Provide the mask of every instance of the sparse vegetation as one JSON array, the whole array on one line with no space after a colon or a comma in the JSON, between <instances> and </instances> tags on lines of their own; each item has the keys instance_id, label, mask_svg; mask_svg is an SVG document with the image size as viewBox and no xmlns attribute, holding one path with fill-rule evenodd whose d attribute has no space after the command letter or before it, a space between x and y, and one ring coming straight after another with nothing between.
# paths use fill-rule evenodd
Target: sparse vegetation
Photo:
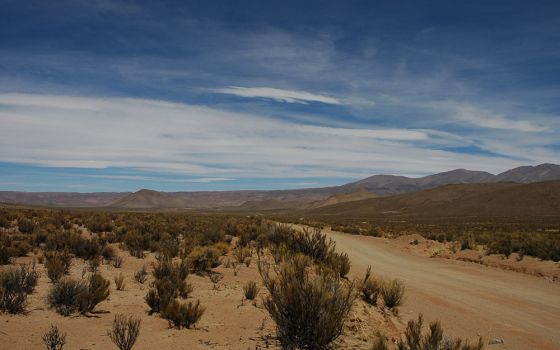
<instances>
[{"instance_id":1,"label":"sparse vegetation","mask_svg":"<svg viewBox=\"0 0 560 350\"><path fill-rule=\"evenodd\" d=\"M110 282L97 273L95 273L85 280L62 279L53 286L49 292L48 297L48 304L52 307L59 313L66 316L76 312L85 313L93 311L96 305L108 298L110 293L109 288Z\"/></svg>"},{"instance_id":2,"label":"sparse vegetation","mask_svg":"<svg viewBox=\"0 0 560 350\"><path fill-rule=\"evenodd\" d=\"M359 286L360 294L361 298L367 303L371 305L377 305L377 299L381 292L383 285L381 281L375 277L371 276L371 266L368 266L364 278L361 282Z\"/></svg>"},{"instance_id":3,"label":"sparse vegetation","mask_svg":"<svg viewBox=\"0 0 560 350\"><path fill-rule=\"evenodd\" d=\"M69 273L71 265L72 258L70 254L66 251L62 252L54 252L45 254L46 259L45 266L47 270L47 275L51 281L54 283L60 280L61 277Z\"/></svg>"},{"instance_id":4,"label":"sparse vegetation","mask_svg":"<svg viewBox=\"0 0 560 350\"><path fill-rule=\"evenodd\" d=\"M323 349L327 347L341 335L345 321L351 308L355 296L353 283L343 283L338 274L326 269L317 269L313 273L308 266L308 262L296 256L289 261L283 262L276 271L275 276L271 274L268 266L261 261L259 265L264 284L270 294L264 300L264 306L276 324L278 339L284 348L317 349Z\"/></svg>"},{"instance_id":5,"label":"sparse vegetation","mask_svg":"<svg viewBox=\"0 0 560 350\"><path fill-rule=\"evenodd\" d=\"M407 327L404 334L404 340L401 339L398 344L399 350L481 350L485 347L481 337L480 336L476 344L471 344L467 341L464 341L460 339L453 339L445 337L443 329L439 322L432 322L429 326L429 332L424 335L422 334L423 322L423 316L420 314L417 321L413 320L408 321Z\"/></svg>"},{"instance_id":6,"label":"sparse vegetation","mask_svg":"<svg viewBox=\"0 0 560 350\"><path fill-rule=\"evenodd\" d=\"M113 321L111 330L108 330L107 333L113 343L117 346L119 350L131 350L136 342L140 332L141 319L131 316L126 316L121 314L117 314Z\"/></svg>"},{"instance_id":7,"label":"sparse vegetation","mask_svg":"<svg viewBox=\"0 0 560 350\"><path fill-rule=\"evenodd\" d=\"M148 273L147 270L146 266L144 265L141 269L135 272L134 277L135 281L136 281L141 284L142 284L146 281Z\"/></svg>"},{"instance_id":8,"label":"sparse vegetation","mask_svg":"<svg viewBox=\"0 0 560 350\"><path fill-rule=\"evenodd\" d=\"M60 331L57 326L51 325L50 330L43 335L42 339L47 349L48 350L61 350L66 343L66 334Z\"/></svg>"},{"instance_id":9,"label":"sparse vegetation","mask_svg":"<svg viewBox=\"0 0 560 350\"><path fill-rule=\"evenodd\" d=\"M243 288L245 299L250 300L254 300L258 294L260 289L255 281L250 281L245 284Z\"/></svg>"},{"instance_id":10,"label":"sparse vegetation","mask_svg":"<svg viewBox=\"0 0 560 350\"><path fill-rule=\"evenodd\" d=\"M115 285L117 290L122 291L124 290L126 284L124 275L121 272L120 274L114 277L114 279Z\"/></svg>"},{"instance_id":11,"label":"sparse vegetation","mask_svg":"<svg viewBox=\"0 0 560 350\"><path fill-rule=\"evenodd\" d=\"M384 282L381 289L381 295L383 299L385 306L391 309L395 308L401 305L404 300L404 286L402 282L396 279L392 279L394 280L389 280Z\"/></svg>"},{"instance_id":12,"label":"sparse vegetation","mask_svg":"<svg viewBox=\"0 0 560 350\"><path fill-rule=\"evenodd\" d=\"M176 300L172 300L165 308L162 313L162 318L167 319L170 325L178 329L183 328L190 328L198 322L202 316L205 310L205 308L201 306L199 300L195 302L182 303Z\"/></svg>"},{"instance_id":13,"label":"sparse vegetation","mask_svg":"<svg viewBox=\"0 0 560 350\"><path fill-rule=\"evenodd\" d=\"M13 268L0 272L0 311L14 314L19 313L23 313L25 310L27 299L27 295L32 293L37 284L38 276L39 276L33 265L21 265L17 268Z\"/></svg>"}]
</instances>

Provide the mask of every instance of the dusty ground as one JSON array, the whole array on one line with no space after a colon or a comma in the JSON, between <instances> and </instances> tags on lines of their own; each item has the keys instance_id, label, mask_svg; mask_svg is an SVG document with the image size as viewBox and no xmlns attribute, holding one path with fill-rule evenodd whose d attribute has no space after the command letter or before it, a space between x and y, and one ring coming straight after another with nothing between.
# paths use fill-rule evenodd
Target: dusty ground
<instances>
[{"instance_id":1,"label":"dusty ground","mask_svg":"<svg viewBox=\"0 0 560 350\"><path fill-rule=\"evenodd\" d=\"M206 307L206 311L195 329L171 329L167 321L156 315L147 315L148 308L144 300L152 276L143 285L135 282L132 275L145 264L151 272L150 265L155 259L153 254L148 254L144 260L131 257L128 252L118 251L124 259L123 267L116 269L109 265L102 265L99 270L103 276L111 281L111 294L108 300L101 303L96 307L97 312L93 315L64 317L49 309L44 300L51 285L42 264L36 265L42 276L34 293L28 297L28 313L24 315L12 315L0 314L0 349L45 349L40 336L49 329L52 323L68 334L65 349L116 349L106 334L116 313L131 314L141 318L141 332L134 349L276 349L274 324L262 306L262 296L267 292L262 289L255 305L248 301L243 301L243 285L250 280L261 281L254 259L250 267L238 265L237 276L232 268L227 268L223 265L214 270L224 276L215 289L208 277L189 275L188 281L194 285L194 292L190 300L200 299L202 305ZM340 348L367 349L376 329L383 329L389 338L397 339L405 327L398 317L357 301L344 334L339 343ZM71 277L80 278L85 264L79 259L74 259L71 271ZM113 278L122 272L126 277L125 291L116 291ZM31 262L34 257L18 258L17 263Z\"/></svg>"},{"instance_id":2,"label":"dusty ground","mask_svg":"<svg viewBox=\"0 0 560 350\"><path fill-rule=\"evenodd\" d=\"M434 259L424 252L424 247L410 245L410 237L397 240L351 235L328 230L324 230L337 244L337 250L348 253L352 263L351 274L362 274L368 265L372 265L374 273L403 280L406 287L406 299L400 313L403 321L416 317L418 313L423 313L426 321L441 320L448 335L475 338L478 333L487 341L497 338L505 340L503 345L489 345L488 349L544 349L560 349L560 285L544 278L489 266L450 259ZM557 263L554 268L560 269Z\"/></svg>"}]
</instances>

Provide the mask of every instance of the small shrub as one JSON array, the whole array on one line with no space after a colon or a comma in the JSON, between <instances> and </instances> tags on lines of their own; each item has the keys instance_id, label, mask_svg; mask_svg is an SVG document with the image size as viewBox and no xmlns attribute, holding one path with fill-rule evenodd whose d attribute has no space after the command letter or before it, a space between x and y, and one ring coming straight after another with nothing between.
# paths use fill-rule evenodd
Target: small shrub
<instances>
[{"instance_id":1,"label":"small shrub","mask_svg":"<svg viewBox=\"0 0 560 350\"><path fill-rule=\"evenodd\" d=\"M224 242L219 242L215 244L214 243L214 248L218 250L222 256L224 256L228 253L230 246L228 243Z\"/></svg>"},{"instance_id":2,"label":"small shrub","mask_svg":"<svg viewBox=\"0 0 560 350\"><path fill-rule=\"evenodd\" d=\"M45 266L47 270L47 275L53 283L57 282L62 276L68 274L70 269L72 258L70 254L66 252L61 253L57 252L49 253L45 254L46 260Z\"/></svg>"},{"instance_id":3,"label":"small shrub","mask_svg":"<svg viewBox=\"0 0 560 350\"><path fill-rule=\"evenodd\" d=\"M371 350L389 350L389 348L387 344L385 336L379 335L378 335L376 339L371 348Z\"/></svg>"},{"instance_id":4,"label":"small shrub","mask_svg":"<svg viewBox=\"0 0 560 350\"><path fill-rule=\"evenodd\" d=\"M371 276L371 266L368 266L365 276L359 287L360 295L362 299L369 304L373 305L377 305L377 301L378 297L381 292L382 288L382 283L377 279Z\"/></svg>"},{"instance_id":5,"label":"small shrub","mask_svg":"<svg viewBox=\"0 0 560 350\"><path fill-rule=\"evenodd\" d=\"M106 245L102 247L101 253L102 257L107 261L113 261L117 256L117 255L114 248L110 246Z\"/></svg>"},{"instance_id":6,"label":"small shrub","mask_svg":"<svg viewBox=\"0 0 560 350\"><path fill-rule=\"evenodd\" d=\"M210 273L209 276L209 278L213 284L213 289L217 289L217 283L219 283L223 278L223 274L219 273Z\"/></svg>"},{"instance_id":7,"label":"small shrub","mask_svg":"<svg viewBox=\"0 0 560 350\"><path fill-rule=\"evenodd\" d=\"M123 291L125 287L125 278L123 274L121 272L119 275L114 277L114 281L116 286L116 289L120 291Z\"/></svg>"},{"instance_id":8,"label":"small shrub","mask_svg":"<svg viewBox=\"0 0 560 350\"><path fill-rule=\"evenodd\" d=\"M187 258L190 266L196 274L201 274L208 273L211 268L214 268L220 265L219 256L219 252L215 248L209 247L195 247L189 254Z\"/></svg>"},{"instance_id":9,"label":"small shrub","mask_svg":"<svg viewBox=\"0 0 560 350\"><path fill-rule=\"evenodd\" d=\"M306 267L307 261L296 254L291 260L282 264L274 277L270 276L268 267L259 262L259 268L265 286L270 294L264 301L265 308L277 325L277 336L283 348L318 349L328 348L342 333L345 321L351 309L355 296L353 282L348 285L342 283L339 275L327 269L317 269L316 273L312 275Z\"/></svg>"},{"instance_id":10,"label":"small shrub","mask_svg":"<svg viewBox=\"0 0 560 350\"><path fill-rule=\"evenodd\" d=\"M107 331L107 333L113 343L121 350L131 350L133 347L139 335L141 319L131 316L127 317L121 314L117 314L113 320L112 329Z\"/></svg>"},{"instance_id":11,"label":"small shrub","mask_svg":"<svg viewBox=\"0 0 560 350\"><path fill-rule=\"evenodd\" d=\"M258 294L259 290L257 283L253 281L249 281L248 283L244 285L243 289L245 298L248 300L254 300Z\"/></svg>"},{"instance_id":12,"label":"small shrub","mask_svg":"<svg viewBox=\"0 0 560 350\"><path fill-rule=\"evenodd\" d=\"M124 260L123 258L119 256L115 256L111 261L111 265L115 268L121 268Z\"/></svg>"},{"instance_id":13,"label":"small shrub","mask_svg":"<svg viewBox=\"0 0 560 350\"><path fill-rule=\"evenodd\" d=\"M146 302L150 308L150 314L157 312L161 312L175 297L175 291L171 282L168 278L163 280L155 280L152 286L149 290L145 298Z\"/></svg>"},{"instance_id":14,"label":"small shrub","mask_svg":"<svg viewBox=\"0 0 560 350\"><path fill-rule=\"evenodd\" d=\"M37 284L38 276L38 272L35 271L34 266L22 265L16 269L12 269L0 272L0 311L15 314L24 312L27 300L27 295L32 293Z\"/></svg>"},{"instance_id":15,"label":"small shrub","mask_svg":"<svg viewBox=\"0 0 560 350\"><path fill-rule=\"evenodd\" d=\"M251 249L250 248L246 248L238 247L233 251L233 255L238 263L244 263L246 259L251 257L252 255Z\"/></svg>"},{"instance_id":16,"label":"small shrub","mask_svg":"<svg viewBox=\"0 0 560 350\"><path fill-rule=\"evenodd\" d=\"M50 306L54 308L59 313L66 316L76 312L85 313L93 311L96 305L108 298L110 292L109 289L110 282L104 278L99 274L92 274L86 281L82 280L78 281L70 279L61 280L54 285L49 292L47 299Z\"/></svg>"},{"instance_id":17,"label":"small shrub","mask_svg":"<svg viewBox=\"0 0 560 350\"><path fill-rule=\"evenodd\" d=\"M351 265L349 257L346 253L341 254L339 253L334 253L330 255L328 260L328 264L333 270L338 272L341 277L345 278L350 271Z\"/></svg>"},{"instance_id":18,"label":"small shrub","mask_svg":"<svg viewBox=\"0 0 560 350\"><path fill-rule=\"evenodd\" d=\"M146 266L144 265L141 269L135 272L134 278L138 283L142 284L146 281L148 273L147 270Z\"/></svg>"},{"instance_id":19,"label":"small shrub","mask_svg":"<svg viewBox=\"0 0 560 350\"><path fill-rule=\"evenodd\" d=\"M82 281L78 281L70 279L61 279L52 286L48 294L47 299L48 304L60 314L66 316L67 316L80 310L80 299L88 292L88 285Z\"/></svg>"},{"instance_id":20,"label":"small shrub","mask_svg":"<svg viewBox=\"0 0 560 350\"><path fill-rule=\"evenodd\" d=\"M88 312L92 312L97 304L107 299L110 293L110 282L99 274L95 273L89 277L88 290L88 296L83 300L87 302L82 306L82 313Z\"/></svg>"},{"instance_id":21,"label":"small shrub","mask_svg":"<svg viewBox=\"0 0 560 350\"><path fill-rule=\"evenodd\" d=\"M176 328L190 328L197 323L202 316L205 310L200 304L200 302L198 299L195 304L191 302L185 303L181 303L176 300L174 300L166 306L162 313L162 318L167 319L170 325Z\"/></svg>"},{"instance_id":22,"label":"small shrub","mask_svg":"<svg viewBox=\"0 0 560 350\"><path fill-rule=\"evenodd\" d=\"M13 259L13 258L18 256L18 250L2 242L0 242L0 265L6 265L11 263Z\"/></svg>"},{"instance_id":23,"label":"small shrub","mask_svg":"<svg viewBox=\"0 0 560 350\"><path fill-rule=\"evenodd\" d=\"M404 286L402 282L396 279L384 282L381 290L381 294L383 298L385 306L391 309L397 307L401 305L404 299Z\"/></svg>"},{"instance_id":24,"label":"small shrub","mask_svg":"<svg viewBox=\"0 0 560 350\"><path fill-rule=\"evenodd\" d=\"M445 338L443 328L439 322L434 322L430 323L428 334L422 335L423 319L422 313L420 314L417 321L413 320L409 320L404 335L404 341L399 339L398 348L401 350L482 350L484 346L482 339L479 337L478 342L471 346L468 341L463 342L461 339L453 339Z\"/></svg>"},{"instance_id":25,"label":"small shrub","mask_svg":"<svg viewBox=\"0 0 560 350\"><path fill-rule=\"evenodd\" d=\"M252 260L250 257L246 257L248 258L245 258L244 263L246 267L250 267Z\"/></svg>"},{"instance_id":26,"label":"small shrub","mask_svg":"<svg viewBox=\"0 0 560 350\"><path fill-rule=\"evenodd\" d=\"M66 334L60 331L57 326L51 325L51 329L41 337L47 349L48 350L61 350L66 342Z\"/></svg>"},{"instance_id":27,"label":"small shrub","mask_svg":"<svg viewBox=\"0 0 560 350\"><path fill-rule=\"evenodd\" d=\"M88 270L93 273L95 273L98 271L99 267L101 264L101 256L96 256L88 260Z\"/></svg>"}]
</instances>

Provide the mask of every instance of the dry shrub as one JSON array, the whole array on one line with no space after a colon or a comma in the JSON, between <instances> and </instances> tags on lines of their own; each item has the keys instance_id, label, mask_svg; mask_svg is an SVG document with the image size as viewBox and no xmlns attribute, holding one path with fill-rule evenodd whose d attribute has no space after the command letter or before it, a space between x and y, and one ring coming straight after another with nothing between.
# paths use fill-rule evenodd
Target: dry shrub
<instances>
[{"instance_id":1,"label":"dry shrub","mask_svg":"<svg viewBox=\"0 0 560 350\"><path fill-rule=\"evenodd\" d=\"M124 261L124 259L120 256L115 256L114 258L109 261L111 261L111 265L115 268L121 268Z\"/></svg>"},{"instance_id":2,"label":"dry shrub","mask_svg":"<svg viewBox=\"0 0 560 350\"><path fill-rule=\"evenodd\" d=\"M255 281L249 281L248 283L244 285L243 289L245 298L248 300L254 300L258 294L258 293L260 289Z\"/></svg>"},{"instance_id":3,"label":"dry shrub","mask_svg":"<svg viewBox=\"0 0 560 350\"><path fill-rule=\"evenodd\" d=\"M48 350L61 350L66 342L66 334L60 331L57 326L51 325L51 329L41 337L47 349Z\"/></svg>"},{"instance_id":4,"label":"dry shrub","mask_svg":"<svg viewBox=\"0 0 560 350\"><path fill-rule=\"evenodd\" d=\"M147 270L146 266L144 265L141 269L135 272L134 278L138 283L142 284L146 281L148 273Z\"/></svg>"},{"instance_id":5,"label":"dry shrub","mask_svg":"<svg viewBox=\"0 0 560 350\"><path fill-rule=\"evenodd\" d=\"M346 253L333 253L329 256L327 264L334 270L338 272L341 277L345 278L350 271L351 265L349 257Z\"/></svg>"},{"instance_id":6,"label":"dry shrub","mask_svg":"<svg viewBox=\"0 0 560 350\"><path fill-rule=\"evenodd\" d=\"M35 270L34 265L21 265L21 266L0 272L0 311L15 314L24 312L27 300L27 295L32 293L37 283L39 274Z\"/></svg>"},{"instance_id":7,"label":"dry shrub","mask_svg":"<svg viewBox=\"0 0 560 350\"><path fill-rule=\"evenodd\" d=\"M373 344L371 348L371 350L389 350L389 348L387 344L385 336L379 334Z\"/></svg>"},{"instance_id":8,"label":"dry shrub","mask_svg":"<svg viewBox=\"0 0 560 350\"><path fill-rule=\"evenodd\" d=\"M246 259L251 257L252 255L251 249L250 248L246 248L238 247L233 251L233 255L238 263L244 263Z\"/></svg>"},{"instance_id":9,"label":"dry shrub","mask_svg":"<svg viewBox=\"0 0 560 350\"><path fill-rule=\"evenodd\" d=\"M121 314L117 314L113 320L112 329L107 331L107 333L113 343L121 350L131 350L133 347L139 335L141 319L131 316L127 317Z\"/></svg>"},{"instance_id":10,"label":"dry shrub","mask_svg":"<svg viewBox=\"0 0 560 350\"><path fill-rule=\"evenodd\" d=\"M67 252L58 252L46 253L45 256L46 259L45 266L47 270L47 275L53 283L57 282L63 276L69 273L70 268L72 260L72 256Z\"/></svg>"},{"instance_id":11,"label":"dry shrub","mask_svg":"<svg viewBox=\"0 0 560 350\"><path fill-rule=\"evenodd\" d=\"M88 270L93 273L96 273L98 270L101 264L102 260L101 256L95 256L88 260Z\"/></svg>"},{"instance_id":12,"label":"dry shrub","mask_svg":"<svg viewBox=\"0 0 560 350\"><path fill-rule=\"evenodd\" d=\"M85 282L69 279L61 279L53 285L50 290L47 299L48 304L60 314L66 316L79 311L81 296L87 293L88 288Z\"/></svg>"},{"instance_id":13,"label":"dry shrub","mask_svg":"<svg viewBox=\"0 0 560 350\"><path fill-rule=\"evenodd\" d=\"M122 291L124 290L126 284L124 275L121 272L119 275L114 277L114 280L116 287L117 290Z\"/></svg>"},{"instance_id":14,"label":"dry shrub","mask_svg":"<svg viewBox=\"0 0 560 350\"><path fill-rule=\"evenodd\" d=\"M384 301L385 306L391 309L395 308L401 305L404 300L404 284L400 281L396 279L391 280L384 282L381 290L381 294Z\"/></svg>"},{"instance_id":15,"label":"dry shrub","mask_svg":"<svg viewBox=\"0 0 560 350\"><path fill-rule=\"evenodd\" d=\"M191 268L195 273L199 274L203 274L208 273L211 269L219 266L220 264L219 256L220 256L219 252L215 248L209 247L202 247L198 246L193 249L188 255L187 259Z\"/></svg>"},{"instance_id":16,"label":"dry shrub","mask_svg":"<svg viewBox=\"0 0 560 350\"><path fill-rule=\"evenodd\" d=\"M277 335L282 347L290 349L296 348L305 349L325 349L342 334L345 321L352 306L355 296L353 283L346 284L340 279L339 275L327 269L319 269L313 274L308 267L309 261L296 254L293 259L280 265L273 277L269 272L269 266L259 261L259 268L265 286L270 294L264 301L264 306L276 323Z\"/></svg>"},{"instance_id":17,"label":"dry shrub","mask_svg":"<svg viewBox=\"0 0 560 350\"><path fill-rule=\"evenodd\" d=\"M96 305L108 298L110 292L109 288L110 282L97 273L91 275L88 279L79 281L70 279L61 280L54 285L49 292L47 299L49 305L62 315L67 316L78 311L83 314L93 311Z\"/></svg>"},{"instance_id":18,"label":"dry shrub","mask_svg":"<svg viewBox=\"0 0 560 350\"><path fill-rule=\"evenodd\" d=\"M224 242L219 242L215 244L214 243L214 248L218 250L222 256L224 256L228 253L230 246L228 243Z\"/></svg>"},{"instance_id":19,"label":"dry shrub","mask_svg":"<svg viewBox=\"0 0 560 350\"><path fill-rule=\"evenodd\" d=\"M464 341L460 339L452 339L444 337L444 332L441 325L438 321L430 323L428 334L422 335L423 319L422 313L420 314L417 321L413 320L409 320L404 334L405 340L400 340L397 347L401 350L482 350L484 346L482 339L479 336L478 343L471 345L468 341Z\"/></svg>"},{"instance_id":20,"label":"dry shrub","mask_svg":"<svg viewBox=\"0 0 560 350\"><path fill-rule=\"evenodd\" d=\"M363 300L369 304L373 305L377 305L378 296L381 292L382 288L382 282L376 278L371 276L371 266L368 266L365 276L363 280L359 286L360 295Z\"/></svg>"},{"instance_id":21,"label":"dry shrub","mask_svg":"<svg viewBox=\"0 0 560 350\"><path fill-rule=\"evenodd\" d=\"M190 302L186 303L181 303L176 300L172 300L165 308L161 314L162 318L167 319L170 325L176 328L190 328L197 323L203 314L206 309L200 305L200 301L198 300L194 303Z\"/></svg>"}]
</instances>

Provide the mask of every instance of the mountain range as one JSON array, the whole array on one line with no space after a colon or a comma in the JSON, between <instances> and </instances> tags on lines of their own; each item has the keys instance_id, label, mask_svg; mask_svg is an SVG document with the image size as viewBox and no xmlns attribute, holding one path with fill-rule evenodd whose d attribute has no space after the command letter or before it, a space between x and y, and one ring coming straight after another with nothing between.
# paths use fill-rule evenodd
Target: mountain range
<instances>
[{"instance_id":1,"label":"mountain range","mask_svg":"<svg viewBox=\"0 0 560 350\"><path fill-rule=\"evenodd\" d=\"M135 192L107 192L85 193L55 192L28 192L0 191L0 203L56 207L75 207L133 209L159 209L182 208L204 209L213 208L236 208L244 210L264 209L298 208L311 210L324 207L330 207L349 202L375 200L373 197L386 197L432 189L447 185L462 184L503 183L507 182L524 184L547 181L560 180L560 165L552 164L542 164L535 166L524 166L512 169L496 175L487 172L459 169L418 178L390 175L376 175L354 182L338 186L289 190L210 191L188 192L161 192L145 189Z\"/></svg>"}]
</instances>

